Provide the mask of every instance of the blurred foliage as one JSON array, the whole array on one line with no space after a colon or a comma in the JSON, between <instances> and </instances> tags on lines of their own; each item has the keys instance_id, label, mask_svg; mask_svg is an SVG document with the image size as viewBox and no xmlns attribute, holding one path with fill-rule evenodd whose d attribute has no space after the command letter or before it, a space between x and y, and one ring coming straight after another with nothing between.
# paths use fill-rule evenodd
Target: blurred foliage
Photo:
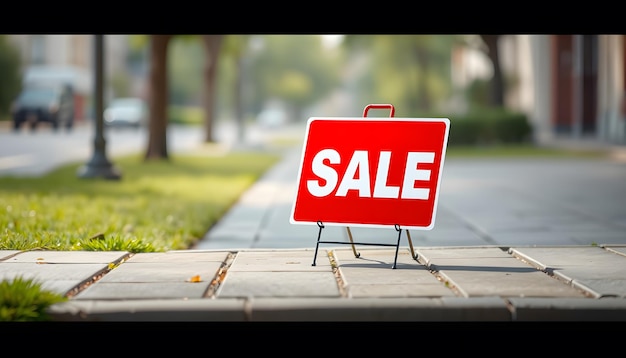
<instances>
[{"instance_id":1,"label":"blurred foliage","mask_svg":"<svg viewBox=\"0 0 626 358\"><path fill-rule=\"evenodd\" d=\"M113 92L113 97L117 98L118 97L127 97L132 96L130 89L131 84L130 79L127 73L123 72L117 72L110 75L109 83Z\"/></svg>"},{"instance_id":2,"label":"blurred foliage","mask_svg":"<svg viewBox=\"0 0 626 358\"><path fill-rule=\"evenodd\" d=\"M168 67L170 103L176 105L192 105L196 106L201 105L204 88L204 82L203 69L205 58L202 47L204 46L199 36L179 35L173 37L169 45L169 50Z\"/></svg>"},{"instance_id":3,"label":"blurred foliage","mask_svg":"<svg viewBox=\"0 0 626 358\"><path fill-rule=\"evenodd\" d=\"M492 78L475 78L467 88L455 88L452 79L453 55L460 47L485 52L485 43L478 34L385 34L381 35L357 34L342 35L340 46L326 47L320 35L308 34L227 34L220 52L217 80L216 114L218 118L253 119L268 103L280 102L291 112L288 118L306 120L305 116L322 112L319 107L336 114L359 113L367 103L393 103L398 117L421 117L425 113L437 111L451 113L453 104L462 104L453 108L469 109L489 105ZM170 104L178 106L201 107L205 90L204 75L206 54L200 34L177 34L170 40L168 54L168 87ZM108 83L114 96L121 96L135 92L138 87L133 81L142 81L148 86L150 36L142 34L132 34L127 37L128 52L125 59L128 68L117 73L108 74ZM5 50L7 42L0 40L0 56L6 58L12 52ZM7 109L4 92L0 92L0 112ZM505 90L516 84L505 75ZM17 72L4 70L0 66L0 71L11 73L17 76ZM6 80L2 88L8 87Z\"/></svg>"},{"instance_id":4,"label":"blurred foliage","mask_svg":"<svg viewBox=\"0 0 626 358\"><path fill-rule=\"evenodd\" d=\"M248 76L246 81L249 86L250 108L255 113L260 112L267 101L274 99L280 99L287 105L291 112L291 118L300 118L303 110L329 95L340 83L341 55L323 49L321 37L317 35L258 35L252 37L247 55L250 60Z\"/></svg>"},{"instance_id":5,"label":"blurred foliage","mask_svg":"<svg viewBox=\"0 0 626 358\"><path fill-rule=\"evenodd\" d=\"M461 46L484 52L484 44L479 35L458 34L378 35L344 34L341 46L325 48L320 35L232 34L226 36L221 50L218 74L218 89L216 102L218 117L243 119L254 117L271 101L277 101L285 105L290 112L290 119L304 118L303 113L311 110L338 91L348 93L358 111L369 103L392 103L397 110L396 117L421 117L425 113L436 111L445 112L453 96L463 91L461 96L470 108L488 105L491 79L477 78L466 88L454 88L451 76L453 51ZM204 54L200 35L177 35L172 38L168 60L170 101L175 105L201 106L203 89ZM140 61L146 61L145 49L149 44L148 35L129 35L130 54L128 60L132 67Z\"/></svg>"},{"instance_id":6,"label":"blurred foliage","mask_svg":"<svg viewBox=\"0 0 626 358\"><path fill-rule=\"evenodd\" d=\"M522 113L511 111L504 108L484 108L475 110L463 115L456 115L450 118L450 130L448 142L448 146L469 145L502 145L530 143L532 139L532 135L533 129L526 115Z\"/></svg>"},{"instance_id":7,"label":"blurred foliage","mask_svg":"<svg viewBox=\"0 0 626 358\"><path fill-rule=\"evenodd\" d=\"M453 46L463 44L464 37L456 35L346 35L345 46L349 48L351 56L367 56L369 61L367 68L359 79L355 89L364 103L392 103L397 109L396 116L405 117L420 117L425 112L431 112L442 108L452 93L451 72L451 53Z\"/></svg>"},{"instance_id":8,"label":"blurred foliage","mask_svg":"<svg viewBox=\"0 0 626 358\"><path fill-rule=\"evenodd\" d=\"M306 107L314 104L328 95L340 82L340 58L322 49L321 37L316 35L253 35L237 34L226 36L220 55L218 75L218 85L217 112L223 116L247 118L253 117L262 110L268 101L279 100L292 111L292 118L301 117L300 112ZM172 104L198 106L202 104L204 60L203 44L198 35L177 35L173 39L169 53L168 64L170 84L169 92ZM137 39L133 42L139 46L142 42Z\"/></svg>"},{"instance_id":9,"label":"blurred foliage","mask_svg":"<svg viewBox=\"0 0 626 358\"><path fill-rule=\"evenodd\" d=\"M10 113L10 108L12 101L16 98L20 91L22 86L22 78L20 69L21 63L21 57L18 50L9 40L6 35L0 35L0 78L2 79L0 82L0 119L7 118Z\"/></svg>"},{"instance_id":10,"label":"blurred foliage","mask_svg":"<svg viewBox=\"0 0 626 358\"><path fill-rule=\"evenodd\" d=\"M169 123L188 125L202 125L204 120L203 108L198 106L190 106L170 105L168 108L168 117Z\"/></svg>"}]
</instances>

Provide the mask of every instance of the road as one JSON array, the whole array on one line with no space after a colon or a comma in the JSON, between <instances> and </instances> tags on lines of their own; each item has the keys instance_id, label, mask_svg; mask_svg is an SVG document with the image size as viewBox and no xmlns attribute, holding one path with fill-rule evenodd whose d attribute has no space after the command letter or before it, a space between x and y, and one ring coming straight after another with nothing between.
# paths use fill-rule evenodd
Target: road
<instances>
[{"instance_id":1,"label":"road","mask_svg":"<svg viewBox=\"0 0 626 358\"><path fill-rule=\"evenodd\" d=\"M88 162L94 152L95 127L89 121L78 124L72 131L60 130L54 133L49 126L42 126L34 132L23 129L16 133L5 123L0 124L0 176L12 175L25 176L35 176L43 174L61 165L76 162ZM137 130L132 128L111 128L105 127L104 135L105 139L105 154L110 158L120 155L143 151L146 147L147 141L147 132L145 128ZM175 153L190 150L203 143L203 133L201 128L189 126L171 125L168 128L168 152ZM236 133L234 124L226 122L218 122L215 129L216 141L231 146L236 140ZM263 140L263 130L254 126L247 126L246 131L246 141L251 142Z\"/></svg>"}]
</instances>

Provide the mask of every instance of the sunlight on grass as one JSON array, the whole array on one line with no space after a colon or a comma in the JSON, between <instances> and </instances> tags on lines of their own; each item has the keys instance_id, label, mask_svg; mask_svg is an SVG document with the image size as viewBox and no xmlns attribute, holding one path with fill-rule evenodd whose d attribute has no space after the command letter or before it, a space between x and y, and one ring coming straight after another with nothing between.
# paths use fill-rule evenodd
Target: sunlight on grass
<instances>
[{"instance_id":1,"label":"sunlight on grass","mask_svg":"<svg viewBox=\"0 0 626 358\"><path fill-rule=\"evenodd\" d=\"M221 217L247 188L279 159L276 155L254 152L250 153L232 153L221 156L174 156L168 161L157 161L145 162L137 155L115 158L115 165L121 169L123 176L120 181L110 181L102 179L81 179L75 174L80 164L64 166L42 177L34 178L0 177L0 249L99 250L125 250L133 252L160 251L190 248ZM104 239L91 239L101 233Z\"/></svg>"}]
</instances>

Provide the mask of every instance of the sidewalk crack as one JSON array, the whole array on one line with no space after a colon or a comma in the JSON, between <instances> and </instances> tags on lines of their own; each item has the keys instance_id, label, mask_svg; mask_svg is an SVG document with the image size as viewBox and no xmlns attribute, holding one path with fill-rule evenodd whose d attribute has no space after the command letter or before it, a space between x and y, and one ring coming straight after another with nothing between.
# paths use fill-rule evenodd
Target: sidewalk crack
<instances>
[{"instance_id":1,"label":"sidewalk crack","mask_svg":"<svg viewBox=\"0 0 626 358\"><path fill-rule=\"evenodd\" d=\"M210 284L202 297L207 298L215 298L215 295L220 287L224 280L228 270L232 264L238 252L229 252L226 258L216 273Z\"/></svg>"}]
</instances>

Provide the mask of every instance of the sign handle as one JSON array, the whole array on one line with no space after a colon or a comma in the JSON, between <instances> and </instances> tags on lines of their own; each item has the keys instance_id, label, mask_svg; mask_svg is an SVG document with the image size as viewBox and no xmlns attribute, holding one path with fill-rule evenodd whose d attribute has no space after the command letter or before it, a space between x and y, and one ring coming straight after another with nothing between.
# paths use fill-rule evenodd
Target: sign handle
<instances>
[{"instance_id":1,"label":"sign handle","mask_svg":"<svg viewBox=\"0 0 626 358\"><path fill-rule=\"evenodd\" d=\"M371 109L390 109L390 116L388 117L394 117L395 111L395 109L393 105L389 104L369 104L364 108L363 117L367 117L368 111Z\"/></svg>"}]
</instances>

